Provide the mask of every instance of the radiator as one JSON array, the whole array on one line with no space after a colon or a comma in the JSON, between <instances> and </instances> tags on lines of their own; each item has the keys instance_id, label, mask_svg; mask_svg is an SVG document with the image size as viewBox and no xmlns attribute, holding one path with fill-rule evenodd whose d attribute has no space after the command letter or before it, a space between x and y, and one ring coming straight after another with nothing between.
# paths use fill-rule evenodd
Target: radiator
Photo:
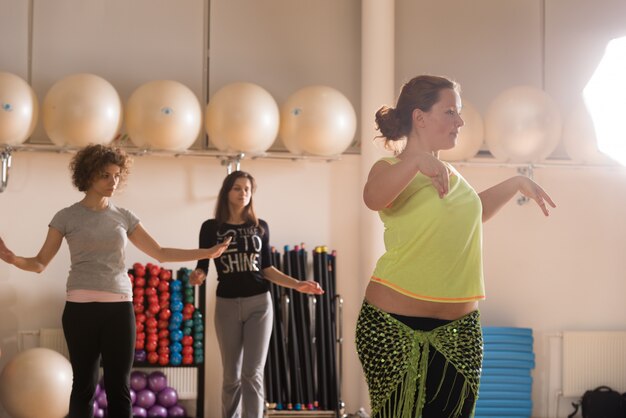
<instances>
[{"instance_id":1,"label":"radiator","mask_svg":"<svg viewBox=\"0 0 626 418\"><path fill-rule=\"evenodd\" d=\"M587 390L596 388L598 386L605 385L620 392L626 392L626 332L563 332L562 395L566 397L579 397Z\"/></svg>"},{"instance_id":2,"label":"radiator","mask_svg":"<svg viewBox=\"0 0 626 418\"><path fill-rule=\"evenodd\" d=\"M39 332L39 346L42 347L51 349L58 352L62 354L67 358L69 358L68 350L65 338L62 329L46 329L42 328Z\"/></svg>"},{"instance_id":3,"label":"radiator","mask_svg":"<svg viewBox=\"0 0 626 418\"><path fill-rule=\"evenodd\" d=\"M196 399L198 387L197 383L198 369L194 367L143 367L135 369L148 373L156 370L160 370L167 376L168 386L175 388L180 399ZM66 357L69 357L66 343L62 329L41 329L38 331L31 331L21 332L19 338L19 346L25 347L24 338L30 335L39 335L39 347L49 348L62 354Z\"/></svg>"}]
</instances>

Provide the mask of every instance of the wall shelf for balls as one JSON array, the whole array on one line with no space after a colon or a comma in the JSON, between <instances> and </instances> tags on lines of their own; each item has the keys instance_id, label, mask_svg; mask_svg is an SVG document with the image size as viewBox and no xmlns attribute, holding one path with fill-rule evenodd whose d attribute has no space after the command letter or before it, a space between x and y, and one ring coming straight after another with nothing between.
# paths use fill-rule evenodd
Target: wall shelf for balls
<instances>
[{"instance_id":1,"label":"wall shelf for balls","mask_svg":"<svg viewBox=\"0 0 626 418\"><path fill-rule=\"evenodd\" d=\"M610 169L622 169L623 167L617 163L595 164L582 164L570 159L549 159L539 162L523 163L505 162L495 160L491 154L486 153L475 158L457 161L450 161L450 163L457 166L476 167L487 167L510 168L516 169L519 174L534 179L534 173L535 169L549 168L587 169L591 168ZM531 200L525 196L521 196L517 198L518 205L524 205Z\"/></svg>"},{"instance_id":2,"label":"wall shelf for balls","mask_svg":"<svg viewBox=\"0 0 626 418\"><path fill-rule=\"evenodd\" d=\"M121 149L134 156L188 157L211 157L224 160L265 159L293 160L294 161L305 160L327 162L338 161L342 155L324 156L314 155L309 153L295 154L285 151L249 153L221 151L212 149L190 149L178 151L152 148L143 148L124 145L120 145ZM62 146L43 144L21 144L23 145L5 146L2 153L22 152L67 153L76 153L81 147Z\"/></svg>"},{"instance_id":3,"label":"wall shelf for balls","mask_svg":"<svg viewBox=\"0 0 626 418\"><path fill-rule=\"evenodd\" d=\"M609 169L622 169L623 167L616 162L596 163L581 163L568 158L550 158L536 162L519 162L501 161L496 159L490 154L481 152L476 157L457 161L449 161L449 163L457 166L478 167L489 167L508 168L523 169L530 168L531 170L537 168L555 168L578 169L596 168Z\"/></svg>"},{"instance_id":4,"label":"wall shelf for balls","mask_svg":"<svg viewBox=\"0 0 626 418\"><path fill-rule=\"evenodd\" d=\"M321 156L304 153L300 154L293 154L289 152L238 153L206 149L192 149L181 151L164 150L158 149L133 147L121 145L120 148L124 149L128 154L137 157L147 156L168 157L207 157L219 159L222 165L227 167L228 174L234 169L239 171L241 161L246 159L253 160L262 159L279 160L331 162L341 159L341 155L331 156ZM0 149L0 193L4 191L8 184L9 171L11 166L12 156L15 152L32 152L55 153L61 154L66 153L76 153L81 147L76 147L42 144L22 144L24 145L5 146Z\"/></svg>"},{"instance_id":5,"label":"wall shelf for balls","mask_svg":"<svg viewBox=\"0 0 626 418\"><path fill-rule=\"evenodd\" d=\"M137 400L145 390L146 368L154 369L164 377L171 377L176 384L169 387L171 393L164 402L151 403L149 398L145 402L133 404L134 416L162 416L152 412L152 407L162 410L176 406L176 414L165 414L169 416L189 416L200 417L204 416L205 368L205 324L204 317L206 302L204 283L200 289L189 282L190 269L182 268L175 272L150 263L146 264L135 263L128 272L133 291L133 305L136 323L136 341L133 367L135 371L131 375L131 387L136 393ZM195 398L195 414L188 415L183 406L177 403L181 389L187 392L187 397ZM153 390L154 394L145 393L152 398L158 398L162 393Z\"/></svg>"}]
</instances>

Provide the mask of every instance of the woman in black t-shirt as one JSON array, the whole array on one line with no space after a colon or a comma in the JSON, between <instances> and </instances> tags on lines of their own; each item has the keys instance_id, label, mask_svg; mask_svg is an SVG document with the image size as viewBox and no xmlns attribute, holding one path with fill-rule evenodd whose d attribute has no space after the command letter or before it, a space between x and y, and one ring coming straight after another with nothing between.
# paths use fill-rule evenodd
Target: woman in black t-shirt
<instances>
[{"instance_id":1,"label":"woman in black t-shirt","mask_svg":"<svg viewBox=\"0 0 626 418\"><path fill-rule=\"evenodd\" d=\"M214 219L203 222L200 233L200 248L207 248L233 237L229 247L215 261L218 279L215 313L215 326L223 364L222 413L223 418L243 417L256 418L263 416L264 399L263 388L263 374L273 323L273 310L268 281L303 293L322 294L323 290L315 281L300 281L284 274L271 265L268 224L256 216L253 205L252 196L256 188L255 180L249 173L236 171L226 177L219 193ZM209 264L209 259L199 261L190 278L191 283L198 284L205 280Z\"/></svg>"}]
</instances>

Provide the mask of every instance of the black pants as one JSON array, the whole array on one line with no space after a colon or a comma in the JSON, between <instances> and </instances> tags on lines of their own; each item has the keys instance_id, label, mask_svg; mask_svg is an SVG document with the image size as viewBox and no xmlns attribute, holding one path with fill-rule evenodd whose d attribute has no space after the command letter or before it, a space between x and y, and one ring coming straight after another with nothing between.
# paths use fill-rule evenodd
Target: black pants
<instances>
[{"instance_id":1,"label":"black pants","mask_svg":"<svg viewBox=\"0 0 626 418\"><path fill-rule=\"evenodd\" d=\"M100 359L104 370L104 385L106 390L108 405L108 416L118 418L133 418L129 385L135 345L135 318L132 302L100 303L81 303L67 302L62 317L62 324L69 351L70 359L73 371L73 381L68 418L92 418L95 390L98 383Z\"/></svg>"},{"instance_id":2,"label":"black pants","mask_svg":"<svg viewBox=\"0 0 626 418\"><path fill-rule=\"evenodd\" d=\"M456 405L456 400L460 398L464 382L463 378L452 364L448 363L446 368L446 358L436 350L431 350L426 384L426 402L423 408L421 418L439 418L451 416ZM394 318L408 326L414 330L429 331L454 321L440 319L404 316L395 314L389 314ZM475 397L470 393L463 404L461 413L457 418L469 418L474 410ZM393 410L392 406L395 401L397 391L391 397L385 408L389 408L387 413Z\"/></svg>"}]
</instances>

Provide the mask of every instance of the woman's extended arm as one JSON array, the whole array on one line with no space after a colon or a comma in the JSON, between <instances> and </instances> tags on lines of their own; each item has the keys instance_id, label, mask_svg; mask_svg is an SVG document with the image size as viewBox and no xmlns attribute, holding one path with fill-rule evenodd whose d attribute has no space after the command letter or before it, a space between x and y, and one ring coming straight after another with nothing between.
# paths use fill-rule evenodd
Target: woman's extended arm
<instances>
[{"instance_id":1,"label":"woman's extended arm","mask_svg":"<svg viewBox=\"0 0 626 418\"><path fill-rule=\"evenodd\" d=\"M4 242L0 238L0 259L23 270L39 273L43 271L58 252L62 242L63 238L62 234L57 230L55 228L49 227L47 236L38 254L34 257L26 257L16 256L12 251L8 249Z\"/></svg>"},{"instance_id":2,"label":"woman's extended arm","mask_svg":"<svg viewBox=\"0 0 626 418\"><path fill-rule=\"evenodd\" d=\"M322 294L325 292L318 283L314 281L306 280L301 281L294 278L283 273L274 267L270 266L263 269L263 273L266 279L276 284L284 287L291 288L301 293L316 294Z\"/></svg>"},{"instance_id":3,"label":"woman's extended arm","mask_svg":"<svg viewBox=\"0 0 626 418\"><path fill-rule=\"evenodd\" d=\"M158 243L143 227L140 222L129 236L130 241L140 250L146 254L154 258L160 262L175 262L190 261L202 259L219 257L228 246L231 239L227 239L223 242L209 248L188 249L168 248L161 247Z\"/></svg>"},{"instance_id":4,"label":"woman's extended arm","mask_svg":"<svg viewBox=\"0 0 626 418\"><path fill-rule=\"evenodd\" d=\"M524 176L515 176L504 181L480 193L479 194L483 208L482 220L485 222L495 215L505 204L519 192L530 199L534 200L543 212L546 217L550 214L546 205L546 201L552 208L557 207L547 193L537 184L532 180Z\"/></svg>"},{"instance_id":5,"label":"woman's extended arm","mask_svg":"<svg viewBox=\"0 0 626 418\"><path fill-rule=\"evenodd\" d=\"M449 173L446 165L432 155L425 152L421 152L413 156L406 156L395 164L390 164L384 161L378 161L371 168L363 193L363 201L369 209L377 211L387 208L407 186L419 171L430 178L440 197L447 195L449 184Z\"/></svg>"}]
</instances>

